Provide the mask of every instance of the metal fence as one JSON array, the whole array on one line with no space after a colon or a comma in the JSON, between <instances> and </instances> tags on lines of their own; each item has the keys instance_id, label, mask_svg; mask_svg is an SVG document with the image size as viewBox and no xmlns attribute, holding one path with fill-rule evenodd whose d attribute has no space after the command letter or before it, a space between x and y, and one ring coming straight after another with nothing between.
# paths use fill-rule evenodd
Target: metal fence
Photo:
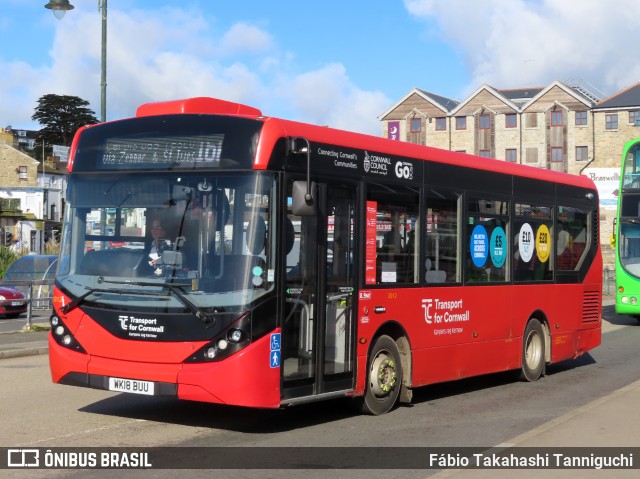
<instances>
[{"instance_id":1,"label":"metal fence","mask_svg":"<svg viewBox=\"0 0 640 479\"><path fill-rule=\"evenodd\" d=\"M52 310L53 290L54 280L35 280L33 281L2 281L2 286L12 287L22 292L26 296L27 308L27 327L32 327L34 316L44 316L48 318L48 312ZM10 303L15 300L8 299L4 301L5 304Z\"/></svg>"},{"instance_id":2,"label":"metal fence","mask_svg":"<svg viewBox=\"0 0 640 479\"><path fill-rule=\"evenodd\" d=\"M615 292L615 270L605 267L603 270L603 294L608 295Z\"/></svg>"}]
</instances>

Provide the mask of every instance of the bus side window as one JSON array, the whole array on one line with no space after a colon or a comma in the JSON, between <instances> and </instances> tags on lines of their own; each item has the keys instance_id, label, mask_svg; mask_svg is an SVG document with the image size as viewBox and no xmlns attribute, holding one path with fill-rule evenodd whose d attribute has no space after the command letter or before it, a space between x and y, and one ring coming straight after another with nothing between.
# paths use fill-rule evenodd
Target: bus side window
<instances>
[{"instance_id":1,"label":"bus side window","mask_svg":"<svg viewBox=\"0 0 640 479\"><path fill-rule=\"evenodd\" d=\"M512 239L513 237L513 263L514 281L518 282L533 281L549 281L553 279L554 255L554 244L552 240L553 226L553 207L540 204L535 204L527 202L515 202L515 207ZM523 231L528 231L532 232L530 250L531 254L527 254L527 249L520 249L527 245L520 245L520 238Z\"/></svg>"},{"instance_id":2,"label":"bus side window","mask_svg":"<svg viewBox=\"0 0 640 479\"><path fill-rule=\"evenodd\" d=\"M563 271L578 270L591 242L590 212L581 210L576 208L558 207L558 225L559 229L557 237L557 258L558 270Z\"/></svg>"},{"instance_id":3,"label":"bus side window","mask_svg":"<svg viewBox=\"0 0 640 479\"><path fill-rule=\"evenodd\" d=\"M465 283L507 282L510 278L509 243L507 235L509 228L509 211L510 203L506 198L499 199L488 196L472 197L467 198L467 235L465 243L466 253ZM532 240L532 234L529 234L528 245Z\"/></svg>"},{"instance_id":4,"label":"bus side window","mask_svg":"<svg viewBox=\"0 0 640 479\"><path fill-rule=\"evenodd\" d=\"M426 283L453 283L461 281L460 264L460 217L461 195L457 193L428 188L426 194L426 215L424 219L425 229L425 252L424 275Z\"/></svg>"},{"instance_id":5,"label":"bus side window","mask_svg":"<svg viewBox=\"0 0 640 479\"><path fill-rule=\"evenodd\" d=\"M419 251L417 242L411 238L419 224L419 193L411 188L370 185L367 200L376 206L376 234L378 247L376 254L376 283L381 284L393 283L398 284L418 283L420 280L417 265Z\"/></svg>"}]
</instances>

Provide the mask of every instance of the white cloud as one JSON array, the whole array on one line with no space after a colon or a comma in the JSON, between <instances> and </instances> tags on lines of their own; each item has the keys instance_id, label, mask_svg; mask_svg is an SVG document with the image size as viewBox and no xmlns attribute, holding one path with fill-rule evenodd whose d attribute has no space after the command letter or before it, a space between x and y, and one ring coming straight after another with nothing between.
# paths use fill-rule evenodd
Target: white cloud
<instances>
[{"instance_id":1,"label":"white cloud","mask_svg":"<svg viewBox=\"0 0 640 479\"><path fill-rule=\"evenodd\" d=\"M410 13L426 21L429 26L436 22L439 35L461 53L472 76L469 88L474 90L480 83L488 83L499 88L526 86L544 86L555 80L565 81L576 78L583 80L610 94L638 81L640 72L633 60L636 48L637 27L640 14L640 3L635 0L619 0L613 3L596 0L449 0L445 2L434 0L405 0L405 6Z\"/></svg>"},{"instance_id":2,"label":"white cloud","mask_svg":"<svg viewBox=\"0 0 640 479\"><path fill-rule=\"evenodd\" d=\"M39 70L23 62L18 62L4 63L0 62L0 69L3 73L0 77L0 92L3 92L0 104L0 121L4 122L0 126L3 128L10 124L14 127L19 128L28 128L30 124L36 125L31 120L31 116L33 115L37 100L40 96L38 90L33 87L33 80L39 78L46 78L47 73L44 69Z\"/></svg>"},{"instance_id":3,"label":"white cloud","mask_svg":"<svg viewBox=\"0 0 640 479\"><path fill-rule=\"evenodd\" d=\"M379 92L362 90L352 83L344 66L337 64L322 66L313 71L301 71L293 53L280 51L270 33L261 27L242 22L232 25L225 31L214 32L210 22L196 12L183 12L166 9L155 11L123 11L111 7L108 19L107 84L107 120L133 116L138 105L147 102L201 96L210 96L243 103L260 108L265 114L379 135L380 131L377 115L388 107L391 101ZM9 92L9 100L0 105L0 118L9 118L15 126L39 128L37 124L29 125L38 97L50 93L78 96L88 101L96 116L100 118L101 22L98 11L78 9L56 25L55 38L50 53L51 65L36 69L26 64L0 64L0 68L11 73L0 80L2 91Z\"/></svg>"},{"instance_id":4,"label":"white cloud","mask_svg":"<svg viewBox=\"0 0 640 479\"><path fill-rule=\"evenodd\" d=\"M339 64L331 64L317 70L300 75L293 80L292 85L294 105L300 116L313 123L348 130L380 136L380 124L376 117L389 106L390 100L380 92L370 92L362 90L353 85L349 78L343 65Z\"/></svg>"},{"instance_id":5,"label":"white cloud","mask_svg":"<svg viewBox=\"0 0 640 479\"><path fill-rule=\"evenodd\" d=\"M269 34L255 26L240 22L234 25L226 32L221 41L223 51L227 54L232 55L238 53L260 53L268 51L273 47L273 40Z\"/></svg>"}]
</instances>

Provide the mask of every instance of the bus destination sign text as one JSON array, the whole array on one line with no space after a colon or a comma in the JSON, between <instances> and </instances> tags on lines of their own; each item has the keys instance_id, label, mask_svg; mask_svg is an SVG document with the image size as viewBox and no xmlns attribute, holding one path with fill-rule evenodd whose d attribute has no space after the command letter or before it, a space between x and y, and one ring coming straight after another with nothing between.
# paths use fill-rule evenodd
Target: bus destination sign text
<instances>
[{"instance_id":1,"label":"bus destination sign text","mask_svg":"<svg viewBox=\"0 0 640 479\"><path fill-rule=\"evenodd\" d=\"M121 138L113 138L106 141L98 159L98 167L102 169L123 169L168 168L219 167L221 157L224 135L216 133L216 135L169 137Z\"/></svg>"}]
</instances>

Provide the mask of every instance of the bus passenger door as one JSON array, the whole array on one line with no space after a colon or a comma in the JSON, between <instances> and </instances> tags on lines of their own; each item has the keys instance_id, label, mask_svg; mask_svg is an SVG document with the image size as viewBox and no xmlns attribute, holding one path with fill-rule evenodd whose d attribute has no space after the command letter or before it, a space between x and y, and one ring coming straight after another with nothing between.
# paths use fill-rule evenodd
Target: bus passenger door
<instances>
[{"instance_id":1,"label":"bus passenger door","mask_svg":"<svg viewBox=\"0 0 640 479\"><path fill-rule=\"evenodd\" d=\"M294 216L289 209L285 228L287 235L286 248L288 252L286 264L285 299L285 313L282 328L282 360L281 367L283 380L282 399L287 400L352 389L354 385L354 322L355 255L354 251L355 205L356 189L317 184L317 213L312 216ZM288 185L288 199L290 208L292 181Z\"/></svg>"}]
</instances>

